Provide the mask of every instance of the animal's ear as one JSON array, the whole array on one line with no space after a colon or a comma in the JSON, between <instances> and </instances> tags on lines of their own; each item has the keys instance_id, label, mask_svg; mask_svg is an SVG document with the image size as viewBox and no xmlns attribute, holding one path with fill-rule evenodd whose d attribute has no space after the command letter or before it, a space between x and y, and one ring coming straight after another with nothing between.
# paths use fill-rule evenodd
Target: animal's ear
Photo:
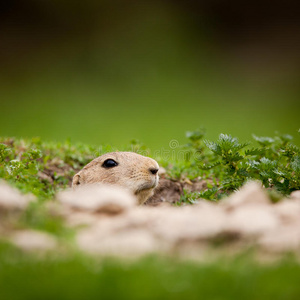
<instances>
[{"instance_id":1,"label":"animal's ear","mask_svg":"<svg viewBox=\"0 0 300 300\"><path fill-rule=\"evenodd\" d=\"M80 185L80 179L81 179L79 174L77 174L73 177L72 186L74 188L75 188Z\"/></svg>"}]
</instances>

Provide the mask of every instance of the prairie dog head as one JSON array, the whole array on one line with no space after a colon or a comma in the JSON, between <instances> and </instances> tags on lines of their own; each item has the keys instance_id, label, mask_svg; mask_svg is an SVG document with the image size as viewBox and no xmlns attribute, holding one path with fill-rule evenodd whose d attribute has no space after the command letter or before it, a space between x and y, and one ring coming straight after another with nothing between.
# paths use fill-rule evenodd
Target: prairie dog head
<instances>
[{"instance_id":1,"label":"prairie dog head","mask_svg":"<svg viewBox=\"0 0 300 300\"><path fill-rule=\"evenodd\" d=\"M111 152L103 155L95 159L88 164L73 177L72 187L75 188L88 184L102 183L121 186L129 190L136 195L139 204L143 204L151 195L152 197L155 188L158 184L158 173L159 165L155 160L138 154L133 152Z\"/></svg>"}]
</instances>

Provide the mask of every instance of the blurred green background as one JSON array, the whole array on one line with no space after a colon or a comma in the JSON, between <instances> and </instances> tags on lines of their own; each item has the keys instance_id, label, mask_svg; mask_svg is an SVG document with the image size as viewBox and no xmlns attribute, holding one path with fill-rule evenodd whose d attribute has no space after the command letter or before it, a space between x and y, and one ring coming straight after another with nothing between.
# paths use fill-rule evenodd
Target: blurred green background
<instances>
[{"instance_id":1,"label":"blurred green background","mask_svg":"<svg viewBox=\"0 0 300 300\"><path fill-rule=\"evenodd\" d=\"M110 144L117 148L133 139L138 139L154 150L168 146L169 140L176 139L183 143L185 131L205 127L208 138L215 139L221 133L233 134L243 140L251 140L251 134L262 135L273 135L275 131L292 134L296 143L300 145L299 128L300 23L298 14L299 2L288 0L284 2L263 0L240 3L236 0L193 1L165 0L156 1L122 0L107 1L31 0L26 1L12 0L1 5L0 18L0 135L22 137L40 136L48 140L65 140L78 141L94 144Z\"/></svg>"}]
</instances>

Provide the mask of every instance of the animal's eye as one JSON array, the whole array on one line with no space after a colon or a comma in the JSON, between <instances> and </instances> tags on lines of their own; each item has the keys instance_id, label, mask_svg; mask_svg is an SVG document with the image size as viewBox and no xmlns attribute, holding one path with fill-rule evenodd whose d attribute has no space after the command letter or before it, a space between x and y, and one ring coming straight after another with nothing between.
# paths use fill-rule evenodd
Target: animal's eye
<instances>
[{"instance_id":1,"label":"animal's eye","mask_svg":"<svg viewBox=\"0 0 300 300\"><path fill-rule=\"evenodd\" d=\"M106 159L102 165L104 168L110 168L114 167L118 165L118 163L112 159L107 159L107 161Z\"/></svg>"}]
</instances>

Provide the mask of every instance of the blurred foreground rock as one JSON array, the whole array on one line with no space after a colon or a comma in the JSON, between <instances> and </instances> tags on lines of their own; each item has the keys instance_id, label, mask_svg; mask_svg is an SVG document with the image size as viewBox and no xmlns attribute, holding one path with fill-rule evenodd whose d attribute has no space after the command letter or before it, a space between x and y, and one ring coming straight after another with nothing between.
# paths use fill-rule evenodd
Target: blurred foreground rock
<instances>
[{"instance_id":1,"label":"blurred foreground rock","mask_svg":"<svg viewBox=\"0 0 300 300\"><path fill-rule=\"evenodd\" d=\"M66 224L76 230L75 242L82 251L95 255L104 255L135 258L145 254L154 253L171 254L202 259L214 252L234 254L252 248L256 249L259 253L275 255L288 252L300 255L300 202L299 193L294 192L294 195L275 204L271 202L259 182L249 182L237 192L218 203L208 201L200 199L198 204L179 207L164 205L154 207L148 206L135 206L135 197L125 190L107 186L93 186L73 191L64 191L57 195L56 209L64 219ZM56 248L56 243L42 235L23 232L11 235L11 241L23 249L52 249Z\"/></svg>"},{"instance_id":2,"label":"blurred foreground rock","mask_svg":"<svg viewBox=\"0 0 300 300\"><path fill-rule=\"evenodd\" d=\"M268 253L278 253L292 251L299 253L300 249L300 200L295 198L286 199L276 204L271 203L260 184L256 182L250 182L230 197L217 204L204 200L199 200L199 204L191 206L175 207L169 206L149 207L145 206L139 207L132 207L115 216L100 216L89 222L82 222L87 226L79 231L76 240L80 249L89 253L106 255L129 256L134 257L153 252L180 254L188 255L202 252L203 248L207 248L207 252L216 249L216 241L220 244L217 248L221 249L229 246L235 249L243 250L249 247L255 247L260 251L264 251ZM73 219L72 215L67 218Z\"/></svg>"},{"instance_id":3,"label":"blurred foreground rock","mask_svg":"<svg viewBox=\"0 0 300 300\"><path fill-rule=\"evenodd\" d=\"M13 233L10 237L10 241L16 246L26 251L46 251L55 250L58 244L54 237L47 233L31 230L23 230L21 231L17 231Z\"/></svg>"},{"instance_id":4,"label":"blurred foreground rock","mask_svg":"<svg viewBox=\"0 0 300 300\"><path fill-rule=\"evenodd\" d=\"M18 189L12 187L4 181L0 181L0 212L3 211L9 212L10 211L19 211L25 209L29 203L35 199L33 195L25 195L21 193Z\"/></svg>"},{"instance_id":5,"label":"blurred foreground rock","mask_svg":"<svg viewBox=\"0 0 300 300\"><path fill-rule=\"evenodd\" d=\"M91 212L99 212L112 214L116 214L120 213L125 210L134 207L136 203L136 199L130 192L125 189L117 187L112 187L108 185L99 184L95 185L90 185L79 188L75 190L71 190L60 192L57 196L58 201L59 201L65 205L73 208L79 210Z\"/></svg>"}]
</instances>

